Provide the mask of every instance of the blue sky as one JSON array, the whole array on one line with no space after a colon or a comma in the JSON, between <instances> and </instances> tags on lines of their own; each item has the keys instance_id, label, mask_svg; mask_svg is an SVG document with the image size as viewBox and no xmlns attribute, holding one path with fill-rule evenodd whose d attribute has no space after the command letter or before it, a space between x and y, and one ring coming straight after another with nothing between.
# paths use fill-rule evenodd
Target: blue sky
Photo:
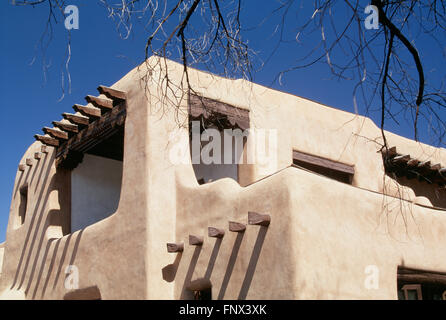
<instances>
[{"instance_id":1,"label":"blue sky","mask_svg":"<svg viewBox=\"0 0 446 320\"><path fill-rule=\"evenodd\" d=\"M64 62L63 56L65 51L66 31L62 21L54 26L54 37L47 51L46 56L49 66L46 73L43 72L41 51L37 48L47 17L47 6L19 7L10 5L9 1L1 1L0 6L0 60L1 68L0 87L3 115L0 119L1 148L0 185L0 242L4 241L14 180L19 162L26 149L34 140L33 135L41 132L41 127L50 125L52 120L59 120L61 112L72 112L71 106L76 103L83 104L86 94L95 94L98 84L111 85L142 61L147 34L140 28L127 40L121 40L116 31L114 22L107 18L107 12L95 1L78 1L74 0L70 3L78 6L80 17L80 30L72 30L70 68L72 84L70 94L67 93L62 101L58 101L61 96L61 66ZM265 67L254 74L254 82L273 87L277 89L311 99L350 112L354 112L352 92L355 81L338 81L332 77L326 64L318 64L310 69L303 69L287 75L282 86L271 81L277 76L277 70L283 70L288 62L295 59L299 49L286 45ZM251 45L265 59L275 43L268 36L275 27L267 22L260 28L246 33ZM422 60L427 62L427 70L435 70L436 74L444 75L446 70L441 50L422 40L417 44ZM251 1L246 2L252 7L253 2L257 10L245 10L242 17L247 26L257 26L275 5L270 1ZM403 136L413 137L412 127L403 121L398 126L390 121L386 128ZM377 113L370 116L378 124L379 118ZM420 140L429 142L422 132ZM338 19L345 18L344 13L339 12Z\"/></svg>"}]
</instances>

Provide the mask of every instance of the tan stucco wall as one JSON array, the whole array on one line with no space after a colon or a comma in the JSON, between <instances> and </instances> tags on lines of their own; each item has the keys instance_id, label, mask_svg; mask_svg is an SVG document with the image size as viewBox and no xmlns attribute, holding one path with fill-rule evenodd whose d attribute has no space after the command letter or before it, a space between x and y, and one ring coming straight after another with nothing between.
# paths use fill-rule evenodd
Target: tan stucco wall
<instances>
[{"instance_id":1,"label":"tan stucco wall","mask_svg":"<svg viewBox=\"0 0 446 320\"><path fill-rule=\"evenodd\" d=\"M50 241L45 233L51 215L61 215L65 224L70 220L70 173L55 169L53 151L22 173L18 171L11 206L0 287L3 297L14 297L61 299L67 291L64 286L66 265L73 264L79 267L79 287L98 286L104 299L173 299L189 297L186 289L190 282L204 277L211 280L214 298L298 299L367 298L396 299L396 267L400 265L446 272L446 252L442 251L446 235L446 212L413 204L415 196L409 189L403 192L405 200L391 197L402 189L389 178L385 178L379 147L380 131L369 119L341 111L244 81L223 79L207 73L190 70L189 78L195 91L200 94L250 111L250 127L278 130L277 171L264 174L254 164L239 167L240 185L229 178L199 186L191 164L172 164L169 158L169 134L176 130L184 137L188 137L186 99L181 82L182 65L167 61L171 90L165 90L165 74L156 58L149 58L148 63L155 67L148 72L145 64L133 70L112 87L127 92L127 112L121 197L118 209L113 215L78 232ZM290 168L293 149L354 165L355 175L352 187L296 168ZM400 152L446 164L446 150L431 147L388 133L389 144L397 146ZM244 236L227 231L228 220L246 222L248 210L271 214L272 220L270 227L248 226ZM24 227L14 230L12 222L17 213L18 199L16 189L25 183L29 183L30 204ZM368 291L364 286L365 276L364 267L375 264L380 270L380 289ZM221 241L206 237L208 225L226 229L226 235ZM181 254L167 254L166 243L185 241L185 251ZM188 234L203 235L205 240L202 249L187 245ZM40 143L34 143L21 159L31 158L40 147Z\"/></svg>"}]
</instances>

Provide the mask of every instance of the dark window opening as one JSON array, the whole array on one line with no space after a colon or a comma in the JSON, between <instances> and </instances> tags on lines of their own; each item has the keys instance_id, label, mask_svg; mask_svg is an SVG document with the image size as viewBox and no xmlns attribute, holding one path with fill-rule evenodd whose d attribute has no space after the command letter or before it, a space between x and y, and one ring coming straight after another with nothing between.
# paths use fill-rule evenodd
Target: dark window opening
<instances>
[{"instance_id":1,"label":"dark window opening","mask_svg":"<svg viewBox=\"0 0 446 320\"><path fill-rule=\"evenodd\" d=\"M304 168L308 170L325 176L332 179L345 183L351 184L353 180L354 172L354 166L349 165L331 160L297 151L293 151L293 165Z\"/></svg>"},{"instance_id":2,"label":"dark window opening","mask_svg":"<svg viewBox=\"0 0 446 320\"><path fill-rule=\"evenodd\" d=\"M446 274L442 273L425 271L403 268L398 268L397 288L398 292L398 300L446 300Z\"/></svg>"},{"instance_id":3,"label":"dark window opening","mask_svg":"<svg viewBox=\"0 0 446 320\"><path fill-rule=\"evenodd\" d=\"M18 222L17 226L20 226L24 224L25 220L26 213L28 204L28 186L24 186L20 188L20 195L19 214Z\"/></svg>"}]
</instances>

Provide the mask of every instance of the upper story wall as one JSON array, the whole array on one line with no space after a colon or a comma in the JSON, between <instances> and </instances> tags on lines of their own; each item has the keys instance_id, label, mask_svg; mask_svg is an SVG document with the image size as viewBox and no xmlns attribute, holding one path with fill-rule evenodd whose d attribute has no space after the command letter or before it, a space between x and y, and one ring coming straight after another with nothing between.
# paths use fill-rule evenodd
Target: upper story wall
<instances>
[{"instance_id":1,"label":"upper story wall","mask_svg":"<svg viewBox=\"0 0 446 320\"><path fill-rule=\"evenodd\" d=\"M434 205L446 207L446 190L437 186L435 190L425 182L408 189L385 174L382 158L380 151L383 141L380 129L368 118L322 105L316 102L274 90L243 80L231 80L193 69L189 69L188 75L191 86L195 93L240 108L249 110L250 129L265 129L277 132L277 149L276 154L277 164L268 172L255 165L238 173L244 178L242 185L246 185L286 167L292 163L292 150L298 151L354 166L355 172L352 183L354 186L377 192L399 197L412 201L418 196L431 194L437 200ZM150 65L154 67L150 82L153 89L156 82L161 79L159 88L164 88L166 69L175 99L164 99L163 108L176 108L180 125L184 125L187 112L187 95L182 94L187 87L184 81L182 65L168 60L160 64L158 58L153 57L148 60ZM386 137L389 147L396 146L399 153L408 154L421 161L431 160L432 164L439 163L446 166L446 150L419 143L386 131ZM158 89L150 98L162 100L163 91ZM414 192L415 188L420 188L426 192ZM160 114L160 109L151 111Z\"/></svg>"}]
</instances>

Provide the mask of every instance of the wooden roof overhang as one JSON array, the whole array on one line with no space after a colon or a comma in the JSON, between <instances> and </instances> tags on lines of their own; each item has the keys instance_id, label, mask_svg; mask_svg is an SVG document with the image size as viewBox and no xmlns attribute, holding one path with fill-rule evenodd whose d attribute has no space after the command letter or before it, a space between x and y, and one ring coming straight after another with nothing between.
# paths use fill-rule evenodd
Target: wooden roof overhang
<instances>
[{"instance_id":1,"label":"wooden roof overhang","mask_svg":"<svg viewBox=\"0 0 446 320\"><path fill-rule=\"evenodd\" d=\"M90 105L83 106L76 104L72 107L76 112L75 114L63 113L62 115L65 120L59 121L53 121L53 128L46 127L42 128L45 135L35 135L36 140L40 141L45 145L55 147L56 166L69 169L75 168L82 160L84 154L120 131L124 126L126 115L126 93L104 86L99 86L97 90L108 98L101 98L88 95L85 99Z\"/></svg>"},{"instance_id":2,"label":"wooden roof overhang","mask_svg":"<svg viewBox=\"0 0 446 320\"><path fill-rule=\"evenodd\" d=\"M191 94L189 96L189 115L192 120L201 120L205 128L214 125L220 128L238 128L245 130L249 128L249 110L239 108L219 101Z\"/></svg>"},{"instance_id":3,"label":"wooden roof overhang","mask_svg":"<svg viewBox=\"0 0 446 320\"><path fill-rule=\"evenodd\" d=\"M446 168L439 164L433 164L429 161L421 161L410 156L411 155L398 153L396 147L392 147L382 152L384 160L385 168L386 172L396 174L397 177L405 177L409 179L414 179L416 178L420 181L424 181L430 184L437 184L441 186L446 186Z\"/></svg>"}]
</instances>

